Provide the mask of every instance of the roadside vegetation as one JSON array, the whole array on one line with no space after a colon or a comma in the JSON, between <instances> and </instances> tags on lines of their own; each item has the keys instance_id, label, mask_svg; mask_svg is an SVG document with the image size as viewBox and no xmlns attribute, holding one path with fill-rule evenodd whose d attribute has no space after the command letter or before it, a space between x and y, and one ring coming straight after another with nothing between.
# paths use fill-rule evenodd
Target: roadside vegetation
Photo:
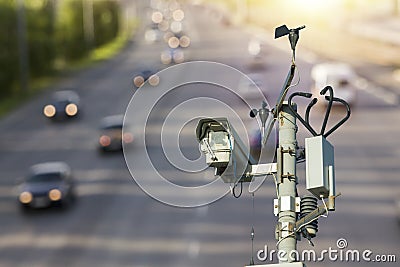
<instances>
[{"instance_id":1,"label":"roadside vegetation","mask_svg":"<svg viewBox=\"0 0 400 267\"><path fill-rule=\"evenodd\" d=\"M0 53L0 117L17 105L48 86L64 73L79 69L114 56L122 49L132 34L137 23L134 17L127 19L117 1L107 0L88 1L91 6L85 6L85 0L68 0L58 1L46 0L24 1L23 9L19 8L17 0L0 0ZM26 72L28 89L24 89L21 82L20 57L21 31L25 39L27 57L25 59L27 63ZM18 24L21 20L21 13L26 24L18 29Z\"/></svg>"}]
</instances>

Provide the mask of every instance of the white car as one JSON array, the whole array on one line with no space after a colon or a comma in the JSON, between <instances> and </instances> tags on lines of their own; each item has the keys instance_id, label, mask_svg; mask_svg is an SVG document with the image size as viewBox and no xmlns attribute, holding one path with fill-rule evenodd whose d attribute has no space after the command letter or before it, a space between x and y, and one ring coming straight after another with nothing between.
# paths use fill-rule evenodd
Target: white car
<instances>
[{"instance_id":1,"label":"white car","mask_svg":"<svg viewBox=\"0 0 400 267\"><path fill-rule=\"evenodd\" d=\"M250 78L250 80L244 77L240 79L237 90L238 93L242 96L249 99L257 98L258 99L263 100L261 97L266 94L261 90L263 89L262 78L263 78L261 74L259 73L251 73L246 75Z\"/></svg>"},{"instance_id":2,"label":"white car","mask_svg":"<svg viewBox=\"0 0 400 267\"><path fill-rule=\"evenodd\" d=\"M333 63L324 63L318 64L313 67L311 71L311 76L313 80L312 92L314 96L318 96L320 98L319 102L324 102L323 96L320 95L320 91L326 86L329 85L333 87L335 97L340 98L344 100L351 105L355 103L356 97L356 91L355 82L357 78L356 74L350 65L343 63L331 62Z\"/></svg>"}]
</instances>

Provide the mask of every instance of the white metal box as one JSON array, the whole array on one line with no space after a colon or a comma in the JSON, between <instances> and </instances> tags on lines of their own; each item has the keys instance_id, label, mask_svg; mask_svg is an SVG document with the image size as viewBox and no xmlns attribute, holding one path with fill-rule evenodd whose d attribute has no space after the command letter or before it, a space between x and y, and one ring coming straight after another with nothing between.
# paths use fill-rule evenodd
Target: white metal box
<instances>
[{"instance_id":1,"label":"white metal box","mask_svg":"<svg viewBox=\"0 0 400 267\"><path fill-rule=\"evenodd\" d=\"M326 198L330 195L330 189L332 194L334 190L334 147L322 136L314 136L316 137L306 138L305 141L306 165L306 186L307 190L320 199L321 197Z\"/></svg>"}]
</instances>

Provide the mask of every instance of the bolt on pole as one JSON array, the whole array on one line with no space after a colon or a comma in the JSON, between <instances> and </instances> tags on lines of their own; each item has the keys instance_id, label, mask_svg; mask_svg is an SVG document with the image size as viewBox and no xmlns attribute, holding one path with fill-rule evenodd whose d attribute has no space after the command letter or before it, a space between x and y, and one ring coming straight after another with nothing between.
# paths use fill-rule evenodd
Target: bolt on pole
<instances>
[{"instance_id":1,"label":"bolt on pole","mask_svg":"<svg viewBox=\"0 0 400 267\"><path fill-rule=\"evenodd\" d=\"M294 261L293 255L289 254L296 250L296 242L297 244L296 234L293 234L296 221L296 209L295 204L297 180L296 173L296 149L297 145L296 134L297 129L295 116L289 107L287 102L285 100L278 115L279 138L278 159L277 163L278 165L278 201L279 205L278 222L276 230L278 242L278 251L284 251L285 253L283 259L279 259L280 263ZM293 109L296 110L296 105L293 103Z\"/></svg>"}]
</instances>

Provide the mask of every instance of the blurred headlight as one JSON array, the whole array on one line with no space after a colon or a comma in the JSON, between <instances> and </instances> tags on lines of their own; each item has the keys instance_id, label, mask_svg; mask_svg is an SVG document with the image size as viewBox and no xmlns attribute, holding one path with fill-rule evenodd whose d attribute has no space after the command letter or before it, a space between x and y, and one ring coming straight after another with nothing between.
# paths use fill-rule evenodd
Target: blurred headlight
<instances>
[{"instance_id":1,"label":"blurred headlight","mask_svg":"<svg viewBox=\"0 0 400 267\"><path fill-rule=\"evenodd\" d=\"M144 83L144 79L143 77L139 75L140 76L136 76L133 80L134 85L138 88Z\"/></svg>"},{"instance_id":2,"label":"blurred headlight","mask_svg":"<svg viewBox=\"0 0 400 267\"><path fill-rule=\"evenodd\" d=\"M181 32L182 30L182 23L177 21L175 21L171 23L170 28L172 32L177 33Z\"/></svg>"},{"instance_id":3,"label":"blurred headlight","mask_svg":"<svg viewBox=\"0 0 400 267\"><path fill-rule=\"evenodd\" d=\"M61 191L57 189L53 189L49 191L48 196L51 201L57 201L61 199L62 195Z\"/></svg>"},{"instance_id":4,"label":"blurred headlight","mask_svg":"<svg viewBox=\"0 0 400 267\"><path fill-rule=\"evenodd\" d=\"M169 28L169 22L165 20L164 20L158 24L158 28L159 30L164 32L168 30Z\"/></svg>"},{"instance_id":5,"label":"blurred headlight","mask_svg":"<svg viewBox=\"0 0 400 267\"><path fill-rule=\"evenodd\" d=\"M174 49L178 47L180 43L179 39L176 37L175 36L171 37L168 41L168 44L170 48Z\"/></svg>"},{"instance_id":6,"label":"blurred headlight","mask_svg":"<svg viewBox=\"0 0 400 267\"><path fill-rule=\"evenodd\" d=\"M30 204L28 203L32 202L33 198L32 194L29 192L22 192L19 197L19 201L24 204Z\"/></svg>"},{"instance_id":7,"label":"blurred headlight","mask_svg":"<svg viewBox=\"0 0 400 267\"><path fill-rule=\"evenodd\" d=\"M173 56L173 58L174 62L178 64L184 62L184 53L181 51L176 51Z\"/></svg>"},{"instance_id":8,"label":"blurred headlight","mask_svg":"<svg viewBox=\"0 0 400 267\"><path fill-rule=\"evenodd\" d=\"M163 21L163 14L161 12L157 11L155 12L153 12L152 16L152 20L153 22L158 24L159 23Z\"/></svg>"},{"instance_id":9,"label":"blurred headlight","mask_svg":"<svg viewBox=\"0 0 400 267\"><path fill-rule=\"evenodd\" d=\"M180 37L179 41L179 45L183 48L187 48L190 44L190 38L188 36L184 35L185 36Z\"/></svg>"},{"instance_id":10,"label":"blurred headlight","mask_svg":"<svg viewBox=\"0 0 400 267\"><path fill-rule=\"evenodd\" d=\"M164 64L170 64L172 62L172 58L170 53L168 52L170 51L165 51L167 52L163 52L161 55L161 62Z\"/></svg>"},{"instance_id":11,"label":"blurred headlight","mask_svg":"<svg viewBox=\"0 0 400 267\"><path fill-rule=\"evenodd\" d=\"M172 18L176 21L182 21L184 18L184 11L180 9L178 9L174 11L172 16L174 17Z\"/></svg>"},{"instance_id":12,"label":"blurred headlight","mask_svg":"<svg viewBox=\"0 0 400 267\"><path fill-rule=\"evenodd\" d=\"M99 140L100 145L104 147L106 147L110 145L111 143L111 139L110 137L106 135L102 135Z\"/></svg>"},{"instance_id":13,"label":"blurred headlight","mask_svg":"<svg viewBox=\"0 0 400 267\"><path fill-rule=\"evenodd\" d=\"M159 83L159 76L155 74L153 76L152 74L149 78L149 80L148 80L150 85L153 86L157 86Z\"/></svg>"},{"instance_id":14,"label":"blurred headlight","mask_svg":"<svg viewBox=\"0 0 400 267\"><path fill-rule=\"evenodd\" d=\"M78 108L76 104L70 103L72 104L68 104L65 109L66 114L69 116L75 116L77 114L78 110Z\"/></svg>"},{"instance_id":15,"label":"blurred headlight","mask_svg":"<svg viewBox=\"0 0 400 267\"><path fill-rule=\"evenodd\" d=\"M46 105L43 110L43 112L45 116L50 118L51 117L55 116L56 112L56 110L54 106L52 105Z\"/></svg>"},{"instance_id":16,"label":"blurred headlight","mask_svg":"<svg viewBox=\"0 0 400 267\"><path fill-rule=\"evenodd\" d=\"M130 133L124 133L123 135L123 139L124 143L129 143L133 142L133 138L134 139L132 134Z\"/></svg>"}]
</instances>

